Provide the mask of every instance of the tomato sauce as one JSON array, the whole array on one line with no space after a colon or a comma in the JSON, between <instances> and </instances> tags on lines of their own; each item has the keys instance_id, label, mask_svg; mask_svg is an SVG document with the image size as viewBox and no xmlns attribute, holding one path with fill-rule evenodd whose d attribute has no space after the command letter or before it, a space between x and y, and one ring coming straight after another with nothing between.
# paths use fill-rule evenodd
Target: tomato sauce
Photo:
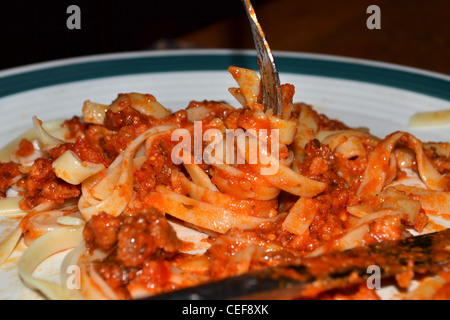
<instances>
[{"instance_id":1,"label":"tomato sauce","mask_svg":"<svg viewBox=\"0 0 450 320\"><path fill-rule=\"evenodd\" d=\"M13 162L8 162L6 163L0 163L0 199L6 197L6 192L13 183L15 178L21 174L19 167L19 165Z\"/></svg>"},{"instance_id":2,"label":"tomato sauce","mask_svg":"<svg viewBox=\"0 0 450 320\"><path fill-rule=\"evenodd\" d=\"M148 196L162 186L179 193L183 188L172 181L174 171L189 177L188 170L172 161L171 152L178 141L172 141L168 133L146 142L145 155L142 148L133 168L132 179L133 198L121 215L115 217L103 211L86 222L83 233L88 255L98 250L104 252L104 258L90 262L95 270L121 299L132 298L132 288L143 287L150 293L159 293L208 280L220 279L263 267L287 264L320 248L335 250L334 241L344 234L354 221L347 209L362 202L357 193L368 162L368 155L375 146L369 138L361 138L366 154L346 159L334 153L330 146L315 139L308 142L304 148L304 158L296 166L297 173L316 181L322 182L326 187L308 202L313 208L314 216L305 233L297 235L284 229L282 225L290 209L299 197L280 190L254 171L250 164L232 164L228 170L204 163L199 164L217 188L232 200L228 210L242 211L259 218L271 218L257 228L249 230L230 229L224 234L211 233L209 238L210 248L203 256L192 256L179 252L190 248L178 238L167 216L153 207ZM73 151L82 161L109 166L138 137L150 128L165 124L173 124L177 128L186 128L193 135L193 122L188 119L197 111L202 114L202 134L210 128L253 129L259 134L267 130L266 137L270 142L271 121L265 116L258 117L250 110L232 108L226 104L212 101L192 101L186 110L181 110L161 119L145 115L131 106L129 100L123 100L116 105L116 110L106 110L103 125L84 123L78 116L62 123L68 133L66 138L71 141L48 150L49 157L36 159L30 169L23 173L20 166L12 162L0 164L0 198L5 197L7 189L18 180L17 185L23 198L20 203L21 210L29 210L43 203L53 206L81 196L81 186L70 184L58 178L52 170L52 163L68 150ZM400 216L389 216L369 223L363 240L365 244L401 238L406 230ZM441 174L450 172L450 160L428 148L426 153ZM324 130L345 130L350 129L342 123L317 114L318 126ZM33 143L22 139L16 152L17 157L25 157L34 153ZM294 88L290 84L282 87L284 107L291 109ZM184 271L191 275L186 281L175 284L171 281L175 269L180 272ZM358 288L353 297L377 298L373 291ZM27 216L21 223L22 229L32 234L31 216ZM279 155L281 160L289 159L289 146L282 146ZM399 277L399 282L407 286L412 274L407 272ZM387 163L389 155L380 153L380 162ZM417 224L423 224L426 214L420 213ZM271 199L260 200L268 194L275 194ZM291 181L287 179L278 183L287 185ZM441 294L448 294L449 289L443 288ZM203 140L202 151L207 146ZM158 201L158 196L150 198Z\"/></svg>"},{"instance_id":3,"label":"tomato sauce","mask_svg":"<svg viewBox=\"0 0 450 320\"><path fill-rule=\"evenodd\" d=\"M33 145L32 142L27 139L22 139L19 144L17 149L15 152L16 156L19 157L27 157L32 155L35 150Z\"/></svg>"}]
</instances>

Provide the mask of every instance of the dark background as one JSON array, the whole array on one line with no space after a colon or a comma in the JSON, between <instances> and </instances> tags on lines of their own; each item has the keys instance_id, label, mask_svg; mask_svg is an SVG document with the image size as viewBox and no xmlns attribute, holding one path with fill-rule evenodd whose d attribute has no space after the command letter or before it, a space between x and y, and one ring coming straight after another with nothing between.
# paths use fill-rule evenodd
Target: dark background
<instances>
[{"instance_id":1,"label":"dark background","mask_svg":"<svg viewBox=\"0 0 450 320\"><path fill-rule=\"evenodd\" d=\"M250 29L240 0L178 0L116 1L112 0L70 1L61 0L49 1L0 1L0 69L63 58L95 54L153 49L194 48L253 48ZM318 0L314 1L298 0L253 0L254 6L272 49L341 55L395 63L450 74L450 0ZM366 10L371 3L381 7L381 30L369 30L366 26L367 15ZM77 4L81 10L81 30L69 30L66 26L66 21L70 15L65 12L70 4Z\"/></svg>"}]
</instances>

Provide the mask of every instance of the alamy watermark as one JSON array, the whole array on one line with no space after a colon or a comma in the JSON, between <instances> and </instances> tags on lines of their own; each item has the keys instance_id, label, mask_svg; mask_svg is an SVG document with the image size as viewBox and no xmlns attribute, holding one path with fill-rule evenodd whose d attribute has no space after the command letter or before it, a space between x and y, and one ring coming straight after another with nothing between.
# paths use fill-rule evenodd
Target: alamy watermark
<instances>
[{"instance_id":1,"label":"alamy watermark","mask_svg":"<svg viewBox=\"0 0 450 320\"><path fill-rule=\"evenodd\" d=\"M75 5L71 5L66 9L66 13L71 15L67 18L66 23L66 25L69 30L80 29L81 29L81 10L79 6Z\"/></svg>"},{"instance_id":2,"label":"alamy watermark","mask_svg":"<svg viewBox=\"0 0 450 320\"><path fill-rule=\"evenodd\" d=\"M172 141L178 142L172 150L171 155L172 162L175 164L200 164L205 163L210 165L217 164L228 164L230 165L243 164L259 165L261 175L273 175L277 173L279 168L279 153L280 155L279 133L279 129L250 129L246 130L240 129L233 130L228 128L224 132L215 128L211 128L203 131L203 125L202 121L194 121L193 135L189 129L182 128L174 130L171 136Z\"/></svg>"},{"instance_id":3,"label":"alamy watermark","mask_svg":"<svg viewBox=\"0 0 450 320\"><path fill-rule=\"evenodd\" d=\"M379 6L375 5L371 5L367 8L366 13L370 15L366 21L366 25L369 30L377 29L381 29L381 10Z\"/></svg>"},{"instance_id":4,"label":"alamy watermark","mask_svg":"<svg viewBox=\"0 0 450 320\"><path fill-rule=\"evenodd\" d=\"M366 286L370 289L380 289L381 287L381 270L379 266L375 265L370 265L366 270L367 275L368 274L372 274L367 278L366 282Z\"/></svg>"},{"instance_id":5,"label":"alamy watermark","mask_svg":"<svg viewBox=\"0 0 450 320\"><path fill-rule=\"evenodd\" d=\"M81 270L79 266L77 265L71 265L67 267L66 272L67 274L66 285L69 290L80 290L81 288Z\"/></svg>"},{"instance_id":6,"label":"alamy watermark","mask_svg":"<svg viewBox=\"0 0 450 320\"><path fill-rule=\"evenodd\" d=\"M71 15L66 19L66 25L69 30L81 29L81 8L77 5L71 5L66 8L66 13ZM381 10L379 6L375 5L371 5L367 7L366 13L371 15L366 19L366 25L369 30L377 29L381 29Z\"/></svg>"}]
</instances>

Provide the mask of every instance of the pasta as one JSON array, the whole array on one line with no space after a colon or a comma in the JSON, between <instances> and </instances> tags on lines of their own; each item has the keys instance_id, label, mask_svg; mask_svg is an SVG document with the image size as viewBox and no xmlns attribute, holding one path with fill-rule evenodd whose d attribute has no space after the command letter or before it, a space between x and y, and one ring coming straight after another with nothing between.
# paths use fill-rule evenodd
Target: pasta
<instances>
[{"instance_id":1,"label":"pasta","mask_svg":"<svg viewBox=\"0 0 450 320\"><path fill-rule=\"evenodd\" d=\"M191 101L187 108L172 113L149 94L132 93L121 94L109 105L85 101L81 116L47 125L34 116L34 129L4 148L0 155L0 216L20 215L20 223L0 244L0 263L4 263L21 238L28 247L17 265L23 283L51 299L131 299L187 287L267 267L288 264L293 258L319 255L334 250L342 250L387 240L393 240L446 228L438 222L450 218L450 144L445 142L423 142L407 132L394 132L384 137L375 137L368 130L351 128L316 111L309 104L293 102L295 90L293 85L283 84L283 117L274 117L260 102L260 79L255 71L230 66L229 71L239 86L228 90L242 107L236 108L224 102L208 101ZM32 271L47 257L63 250L68 252L61 266L61 282L57 283L36 277Z\"/></svg>"},{"instance_id":2,"label":"pasta","mask_svg":"<svg viewBox=\"0 0 450 320\"><path fill-rule=\"evenodd\" d=\"M409 122L409 126L415 128L427 127L442 126L446 126L450 124L450 110L440 110L438 111L424 112L420 112L415 114L411 117Z\"/></svg>"}]
</instances>

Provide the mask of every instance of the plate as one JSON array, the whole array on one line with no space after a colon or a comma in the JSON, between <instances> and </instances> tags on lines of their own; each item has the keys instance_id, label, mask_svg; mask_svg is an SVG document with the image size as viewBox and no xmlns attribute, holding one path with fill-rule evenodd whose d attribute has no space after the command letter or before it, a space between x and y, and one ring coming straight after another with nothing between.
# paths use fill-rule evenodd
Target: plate
<instances>
[{"instance_id":1,"label":"plate","mask_svg":"<svg viewBox=\"0 0 450 320\"><path fill-rule=\"evenodd\" d=\"M85 100L108 104L120 93L132 92L151 93L165 106L173 111L186 107L191 100L224 100L235 106L239 106L228 91L228 87L235 87L236 83L226 69L232 65L258 70L254 51L210 50L176 50L103 55L68 59L0 71L0 147L32 127L32 118L34 114L44 121L66 118L81 114L82 105ZM354 127L368 127L374 135L381 137L398 130L410 132L423 141L450 141L450 126L421 129L412 129L408 127L409 118L416 112L450 109L450 76L391 64L333 56L286 52L275 52L281 82L294 84L296 88L295 101L311 104L318 111ZM41 297L22 285L13 266L24 247L21 243L7 264L0 268L0 299L33 299ZM55 265L61 257L56 256L37 272L48 272L45 277L57 277L56 271L48 271L48 265ZM5 228L0 233L0 237L4 234Z\"/></svg>"}]
</instances>

